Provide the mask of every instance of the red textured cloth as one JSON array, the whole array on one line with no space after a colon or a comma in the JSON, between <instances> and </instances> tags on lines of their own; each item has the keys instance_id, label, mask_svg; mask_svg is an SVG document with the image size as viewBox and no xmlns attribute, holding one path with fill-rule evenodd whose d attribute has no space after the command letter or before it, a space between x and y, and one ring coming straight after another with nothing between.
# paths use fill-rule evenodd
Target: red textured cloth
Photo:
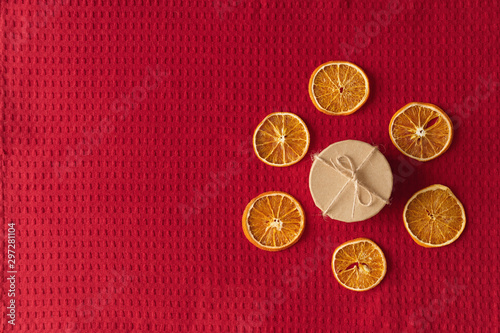
<instances>
[{"instance_id":1,"label":"red textured cloth","mask_svg":"<svg viewBox=\"0 0 500 333\"><path fill-rule=\"evenodd\" d=\"M499 192L498 187L499 117L499 1L298 1L244 0L182 1L6 0L1 2L1 78L3 270L1 331L32 332L466 332L499 330ZM257 160L251 148L252 132L261 119L273 111L290 111L302 117L311 131L310 155L339 140L356 139L379 145L391 164L395 178L392 203L369 221L347 224L322 218L307 189L311 158L287 168L272 168ZM414 192L436 182L449 186L464 204L468 220L465 231L456 242L443 248L425 249L413 243L402 223L403 206ZM283 190L298 198L307 213L306 230L298 243L286 251L268 254L247 242L241 228L241 215L247 202L261 191ZM388 124L394 112L410 101L434 102L454 118L457 127L451 148L443 156L424 164L414 164L395 149L388 136ZM365 70L371 82L371 96L357 113L346 117L328 116L317 111L309 99L307 88L310 74L319 64L331 60L350 60ZM368 237L380 245L388 260L388 272L380 286L360 294L340 287L331 272L330 261L335 246L356 237ZM8 222L16 226L15 327L8 323L9 289L7 259Z\"/></svg>"}]
</instances>

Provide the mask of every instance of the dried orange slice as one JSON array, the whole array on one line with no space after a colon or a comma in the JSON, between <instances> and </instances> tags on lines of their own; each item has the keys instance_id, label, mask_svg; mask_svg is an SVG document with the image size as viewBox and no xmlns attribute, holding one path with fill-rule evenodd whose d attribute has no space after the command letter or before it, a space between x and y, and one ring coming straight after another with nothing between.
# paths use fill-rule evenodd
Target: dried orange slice
<instances>
[{"instance_id":1,"label":"dried orange slice","mask_svg":"<svg viewBox=\"0 0 500 333\"><path fill-rule=\"evenodd\" d=\"M465 212L462 204L448 187L436 184L421 190L414 194L406 204L403 215L405 226L410 235L416 243L424 247L441 247L452 243L459 237L465 228L466 220Z\"/></svg>"},{"instance_id":2,"label":"dried orange slice","mask_svg":"<svg viewBox=\"0 0 500 333\"><path fill-rule=\"evenodd\" d=\"M269 251L278 251L283 250L291 246L297 242L301 236L304 229L305 221L305 214L300 204L295 198L288 194L283 192L272 191L261 194L255 198L247 205L243 214L243 230L245 235L250 242L258 248Z\"/></svg>"},{"instance_id":3,"label":"dried orange slice","mask_svg":"<svg viewBox=\"0 0 500 333\"><path fill-rule=\"evenodd\" d=\"M354 64L343 61L331 61L321 65L312 73L309 84L309 94L313 103L318 110L329 115L348 115L353 113L359 109L366 101L369 95L369 82L367 77L363 70Z\"/></svg>"},{"instance_id":4,"label":"dried orange slice","mask_svg":"<svg viewBox=\"0 0 500 333\"><path fill-rule=\"evenodd\" d=\"M309 147L310 139L310 135L306 125L302 119L295 114L283 112L276 112L268 115L257 127L254 133L253 142L254 151L259 159L265 163L272 166L283 167L292 165L300 161L306 154Z\"/></svg>"},{"instance_id":5,"label":"dried orange slice","mask_svg":"<svg viewBox=\"0 0 500 333\"><path fill-rule=\"evenodd\" d=\"M385 276L387 268L386 260L384 254L378 245L366 238L358 238L341 244L334 252L332 260L332 267L334 275L338 282L343 286L348 289L356 291L365 291L373 288L379 284Z\"/></svg>"},{"instance_id":6,"label":"dried orange slice","mask_svg":"<svg viewBox=\"0 0 500 333\"><path fill-rule=\"evenodd\" d=\"M390 137L396 148L404 154L419 161L428 161L437 157L444 153L450 147L453 135L453 126L450 119L443 110L433 104L412 102L406 105L395 113L390 122L389 129Z\"/></svg>"}]
</instances>

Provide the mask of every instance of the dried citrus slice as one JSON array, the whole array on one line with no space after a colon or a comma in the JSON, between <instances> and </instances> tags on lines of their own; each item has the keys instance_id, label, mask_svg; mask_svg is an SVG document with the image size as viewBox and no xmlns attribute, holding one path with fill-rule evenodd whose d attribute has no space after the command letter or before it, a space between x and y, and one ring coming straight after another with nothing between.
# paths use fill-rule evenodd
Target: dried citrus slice
<instances>
[{"instance_id":1,"label":"dried citrus slice","mask_svg":"<svg viewBox=\"0 0 500 333\"><path fill-rule=\"evenodd\" d=\"M387 266L384 254L378 245L366 238L358 238L341 244L334 252L332 260L332 267L335 277L340 284L348 289L356 291L365 291L373 288L379 284L385 276Z\"/></svg>"},{"instance_id":2,"label":"dried citrus slice","mask_svg":"<svg viewBox=\"0 0 500 333\"><path fill-rule=\"evenodd\" d=\"M302 119L295 114L283 112L276 112L268 115L257 127L254 133L253 142L254 151L259 159L268 165L282 167L293 165L301 160L306 155L310 141L310 136L306 125Z\"/></svg>"},{"instance_id":3,"label":"dried citrus slice","mask_svg":"<svg viewBox=\"0 0 500 333\"><path fill-rule=\"evenodd\" d=\"M312 73L309 84L309 94L313 103L318 110L329 115L348 115L353 113L359 109L366 101L369 95L369 82L367 77L361 68L349 62L341 61L331 61L321 65Z\"/></svg>"},{"instance_id":4,"label":"dried citrus slice","mask_svg":"<svg viewBox=\"0 0 500 333\"><path fill-rule=\"evenodd\" d=\"M421 190L414 194L406 204L403 215L405 226L410 235L417 244L426 247L439 247L447 245L455 241L464 230L466 222L466 218L463 206L450 189L442 185L436 184Z\"/></svg>"},{"instance_id":5,"label":"dried citrus slice","mask_svg":"<svg viewBox=\"0 0 500 333\"><path fill-rule=\"evenodd\" d=\"M243 230L245 235L251 243L261 249L269 251L278 251L286 249L296 243L301 236L304 229L305 221L305 214L299 202L289 194L282 192L273 191L260 194L247 205L243 214Z\"/></svg>"},{"instance_id":6,"label":"dried citrus slice","mask_svg":"<svg viewBox=\"0 0 500 333\"><path fill-rule=\"evenodd\" d=\"M436 158L445 152L451 144L453 133L453 126L450 119L443 110L433 104L412 102L406 105L395 113L390 122L389 129L390 137L396 148L406 155L420 161L427 161Z\"/></svg>"}]
</instances>

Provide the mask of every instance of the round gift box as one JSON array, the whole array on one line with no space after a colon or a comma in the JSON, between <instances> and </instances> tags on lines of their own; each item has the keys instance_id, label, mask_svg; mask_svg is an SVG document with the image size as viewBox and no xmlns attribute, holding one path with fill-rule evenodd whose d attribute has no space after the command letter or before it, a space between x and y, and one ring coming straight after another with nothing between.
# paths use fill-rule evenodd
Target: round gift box
<instances>
[{"instance_id":1,"label":"round gift box","mask_svg":"<svg viewBox=\"0 0 500 333\"><path fill-rule=\"evenodd\" d=\"M374 216L387 204L391 194L393 185L393 175L389 164L383 154L375 147L365 142L354 140L345 140L333 144L314 156L314 161L310 171L309 184L311 194L316 205L322 212L324 216L328 216L333 219L345 222L355 222L365 220Z\"/></svg>"}]
</instances>

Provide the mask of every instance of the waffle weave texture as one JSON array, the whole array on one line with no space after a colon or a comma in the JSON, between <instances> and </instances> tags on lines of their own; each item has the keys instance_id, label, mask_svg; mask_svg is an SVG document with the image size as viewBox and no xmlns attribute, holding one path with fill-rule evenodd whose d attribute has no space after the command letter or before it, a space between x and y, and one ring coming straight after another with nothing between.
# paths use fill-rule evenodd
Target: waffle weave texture
<instances>
[{"instance_id":1,"label":"waffle weave texture","mask_svg":"<svg viewBox=\"0 0 500 333\"><path fill-rule=\"evenodd\" d=\"M499 189L499 1L334 0L282 1L262 0L168 1L146 0L4 0L0 3L2 204L2 332L476 332L499 332ZM332 143L349 138L378 145L391 164L395 180L391 204L370 220L349 224L322 218L309 193L308 179L312 156ZM464 233L453 245L427 250L413 243L402 222L403 207L413 193L436 182L450 187L464 205L468 220ZM306 212L306 230L298 243L286 251L270 253L257 249L245 239L240 218L247 203L258 194L273 190L286 191L298 199ZM413 162L394 148L388 134L388 124L395 111L412 100L437 104L451 116L456 126L454 141L447 153L425 164ZM364 69L371 83L369 100L358 112L346 117L326 116L315 109L308 95L309 76L318 65L331 60L350 60ZM312 136L308 157L288 168L273 168L257 160L250 144L254 128L267 114L279 111L295 112L306 122ZM357 294L338 285L330 266L332 252L339 244L358 237L369 237L385 251L389 269L383 282L371 291ZM7 323L8 284L6 235L9 221L16 223L16 326Z\"/></svg>"}]
</instances>

